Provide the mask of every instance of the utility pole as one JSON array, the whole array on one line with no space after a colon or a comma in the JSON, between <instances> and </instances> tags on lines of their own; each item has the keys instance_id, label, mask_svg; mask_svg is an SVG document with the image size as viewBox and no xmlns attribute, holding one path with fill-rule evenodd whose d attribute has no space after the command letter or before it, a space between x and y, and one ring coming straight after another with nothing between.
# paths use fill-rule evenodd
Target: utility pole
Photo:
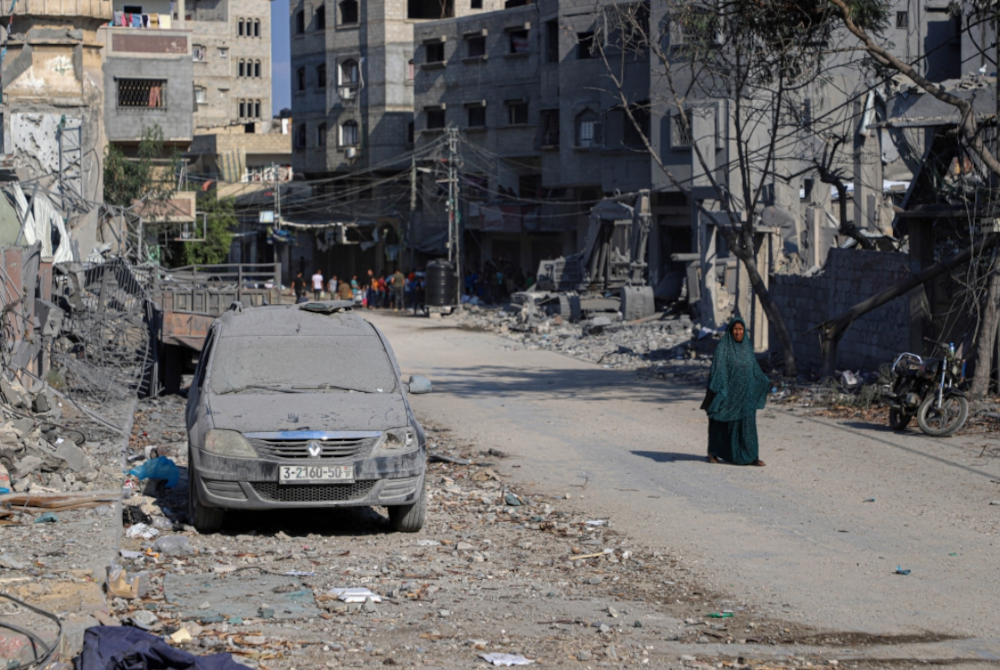
<instances>
[{"instance_id":1,"label":"utility pole","mask_svg":"<svg viewBox=\"0 0 1000 670\"><path fill-rule=\"evenodd\" d=\"M454 262L456 277L456 305L460 309L463 284L461 270L461 221L459 209L459 193L458 170L459 163L458 148L459 137L457 128L453 127L448 129L448 147L449 151L448 164L448 186L449 190L448 207L449 242L449 261Z\"/></svg>"},{"instance_id":2,"label":"utility pole","mask_svg":"<svg viewBox=\"0 0 1000 670\"><path fill-rule=\"evenodd\" d=\"M411 156L411 167L410 176L411 186L409 216L407 223L402 247L400 251L399 262L398 268L402 268L402 262L410 242L410 237L412 233L412 225L415 214L417 202L417 180L416 153ZM412 255L408 266L411 271L414 268Z\"/></svg>"}]
</instances>

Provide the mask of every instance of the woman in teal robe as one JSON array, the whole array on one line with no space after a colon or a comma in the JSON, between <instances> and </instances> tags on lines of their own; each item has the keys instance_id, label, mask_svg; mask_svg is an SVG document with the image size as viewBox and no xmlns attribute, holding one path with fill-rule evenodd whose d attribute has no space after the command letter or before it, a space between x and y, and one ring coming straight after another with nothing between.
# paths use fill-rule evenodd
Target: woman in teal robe
<instances>
[{"instance_id":1,"label":"woman in teal robe","mask_svg":"<svg viewBox=\"0 0 1000 670\"><path fill-rule=\"evenodd\" d=\"M723 461L738 465L765 466L760 459L756 423L756 412L765 407L770 381L757 363L744 321L738 317L732 320L715 352L710 372L707 395L702 406L708 413L709 423L708 461L712 463Z\"/></svg>"}]
</instances>

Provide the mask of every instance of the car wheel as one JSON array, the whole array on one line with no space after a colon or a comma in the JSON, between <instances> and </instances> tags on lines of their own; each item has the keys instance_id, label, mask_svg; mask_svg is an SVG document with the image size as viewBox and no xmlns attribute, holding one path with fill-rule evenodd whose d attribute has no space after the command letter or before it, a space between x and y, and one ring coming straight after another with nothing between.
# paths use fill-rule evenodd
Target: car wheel
<instances>
[{"instance_id":1,"label":"car wheel","mask_svg":"<svg viewBox=\"0 0 1000 670\"><path fill-rule=\"evenodd\" d=\"M190 524L200 533L209 533L216 532L221 528L224 516L224 510L216 508L207 507L201 504L196 493L194 481L194 473L191 467L191 461L189 457L188 466L188 515Z\"/></svg>"},{"instance_id":2,"label":"car wheel","mask_svg":"<svg viewBox=\"0 0 1000 670\"><path fill-rule=\"evenodd\" d=\"M420 531L425 522L426 510L426 497L424 484L422 483L418 498L414 503L406 505L388 506L390 525L395 531L412 533Z\"/></svg>"}]
</instances>

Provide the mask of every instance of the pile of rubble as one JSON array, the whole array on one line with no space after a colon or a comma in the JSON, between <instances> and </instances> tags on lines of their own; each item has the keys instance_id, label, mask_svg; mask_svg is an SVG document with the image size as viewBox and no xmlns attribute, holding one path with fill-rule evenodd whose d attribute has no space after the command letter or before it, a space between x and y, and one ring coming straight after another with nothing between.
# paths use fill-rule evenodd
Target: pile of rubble
<instances>
[{"instance_id":1,"label":"pile of rubble","mask_svg":"<svg viewBox=\"0 0 1000 670\"><path fill-rule=\"evenodd\" d=\"M558 315L552 317L536 309L523 309L518 304L498 308L466 306L456 319L461 327L492 332L518 343L510 348L534 350L543 349L566 354L613 369L644 370L656 375L704 379L710 366L710 356L718 339L718 333L694 323L686 314L669 315L657 314L655 319L636 322L623 322L617 314L599 315L572 324Z\"/></svg>"}]
</instances>

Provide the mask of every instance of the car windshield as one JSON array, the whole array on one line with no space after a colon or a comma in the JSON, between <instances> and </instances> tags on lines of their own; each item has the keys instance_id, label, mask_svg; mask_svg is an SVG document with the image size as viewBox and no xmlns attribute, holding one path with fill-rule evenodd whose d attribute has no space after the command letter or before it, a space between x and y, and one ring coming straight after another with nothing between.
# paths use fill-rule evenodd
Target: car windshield
<instances>
[{"instance_id":1,"label":"car windshield","mask_svg":"<svg viewBox=\"0 0 1000 670\"><path fill-rule=\"evenodd\" d=\"M319 392L344 392L349 390L374 393L396 391L396 376L391 361L378 338L350 336L232 336L220 338L214 352L211 371L211 390L217 394L241 392L252 393L308 392L312 388Z\"/></svg>"}]
</instances>

